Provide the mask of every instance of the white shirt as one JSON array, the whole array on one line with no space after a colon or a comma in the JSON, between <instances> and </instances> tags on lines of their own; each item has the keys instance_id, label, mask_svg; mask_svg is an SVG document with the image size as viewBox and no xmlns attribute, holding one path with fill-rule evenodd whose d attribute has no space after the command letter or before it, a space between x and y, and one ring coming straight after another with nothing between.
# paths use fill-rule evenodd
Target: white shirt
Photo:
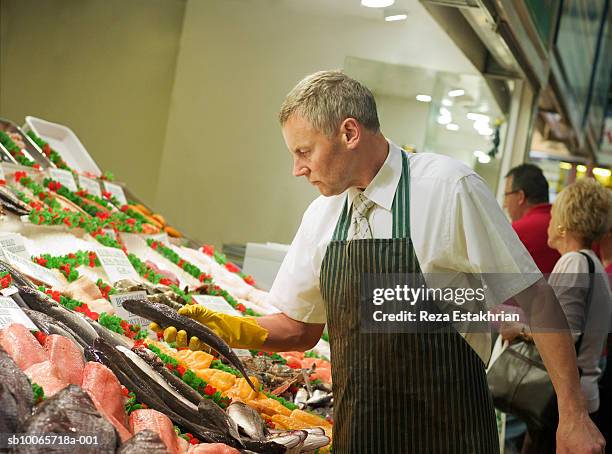
<instances>
[{"instance_id":1,"label":"white shirt","mask_svg":"<svg viewBox=\"0 0 612 454\"><path fill-rule=\"evenodd\" d=\"M590 282L587 260L578 252L570 252L563 255L557 262L549 278L549 282L558 298L576 340L579 332L584 331L577 362L582 374L580 379L582 391L586 399L589 414L595 411L599 408L599 398L598 381L602 372L598 365L611 324L612 305L608 277L603 266L593 251L585 249L581 252L586 252L593 260L595 267L595 275L588 316L585 324L586 299Z\"/></svg>"},{"instance_id":2,"label":"white shirt","mask_svg":"<svg viewBox=\"0 0 612 454\"><path fill-rule=\"evenodd\" d=\"M446 156L430 153L409 154L410 176L410 201L411 239L423 273L517 273L517 279L497 279L488 284L487 303L491 306L503 302L531 285L542 276L529 254L512 228L485 182L471 169L458 161ZM347 197L350 204L358 192L357 188L351 188L339 195L328 197L320 196L310 204L270 291L270 303L293 319L309 323L325 323L327 318L319 284L320 271L324 256ZM390 142L388 156L375 177L364 191L364 195L376 203L368 216L374 238L392 238L392 205L402 168L401 148ZM485 361L488 357L487 347L482 344L478 348L468 340Z\"/></svg>"}]
</instances>

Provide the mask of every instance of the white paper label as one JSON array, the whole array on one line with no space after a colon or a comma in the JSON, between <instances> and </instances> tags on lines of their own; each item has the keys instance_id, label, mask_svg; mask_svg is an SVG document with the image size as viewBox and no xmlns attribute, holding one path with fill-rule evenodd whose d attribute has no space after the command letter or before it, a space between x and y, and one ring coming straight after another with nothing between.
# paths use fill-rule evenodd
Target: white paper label
<instances>
[{"instance_id":1,"label":"white paper label","mask_svg":"<svg viewBox=\"0 0 612 454\"><path fill-rule=\"evenodd\" d=\"M5 234L0 234L0 248L7 250L25 259L29 260L30 258L23 239L20 235L9 233Z\"/></svg>"},{"instance_id":2,"label":"white paper label","mask_svg":"<svg viewBox=\"0 0 612 454\"><path fill-rule=\"evenodd\" d=\"M87 191L91 194L100 197L102 197L101 189L98 181L90 178L79 175L79 184L81 188Z\"/></svg>"},{"instance_id":3,"label":"white paper label","mask_svg":"<svg viewBox=\"0 0 612 454\"><path fill-rule=\"evenodd\" d=\"M145 291L136 291L132 292L110 295L110 299L111 303L115 309L118 316L126 320L131 324L137 324L146 328L150 322L148 319L135 315L123 308L123 302L132 299L143 299L147 296Z\"/></svg>"},{"instance_id":4,"label":"white paper label","mask_svg":"<svg viewBox=\"0 0 612 454\"><path fill-rule=\"evenodd\" d=\"M0 329L2 329L13 323L18 323L24 325L29 330L38 330L37 326L31 321L17 304L12 299L5 297L0 297Z\"/></svg>"},{"instance_id":5,"label":"white paper label","mask_svg":"<svg viewBox=\"0 0 612 454\"><path fill-rule=\"evenodd\" d=\"M156 241L162 242L166 246L170 245L168 234L165 232L161 233L152 235L148 235L147 238L150 238Z\"/></svg>"},{"instance_id":6,"label":"white paper label","mask_svg":"<svg viewBox=\"0 0 612 454\"><path fill-rule=\"evenodd\" d=\"M233 348L235 349L232 349L235 354L240 357L250 357L252 356L250 351L245 349L239 349Z\"/></svg>"},{"instance_id":7,"label":"white paper label","mask_svg":"<svg viewBox=\"0 0 612 454\"><path fill-rule=\"evenodd\" d=\"M127 204L127 200L124 193L122 187L116 184L108 182L105 181L104 184L106 191L110 193L123 205Z\"/></svg>"},{"instance_id":8,"label":"white paper label","mask_svg":"<svg viewBox=\"0 0 612 454\"><path fill-rule=\"evenodd\" d=\"M6 180L5 174L2 165L0 165L0 180Z\"/></svg>"},{"instance_id":9,"label":"white paper label","mask_svg":"<svg viewBox=\"0 0 612 454\"><path fill-rule=\"evenodd\" d=\"M72 191L76 192L78 189L75 181L71 172L67 170L54 168L49 168L49 175L53 180L58 181L61 185L66 187Z\"/></svg>"},{"instance_id":10,"label":"white paper label","mask_svg":"<svg viewBox=\"0 0 612 454\"><path fill-rule=\"evenodd\" d=\"M236 315L240 316L242 314L230 306L229 304L224 298L219 296L203 295L193 295L193 298L197 303L202 305L211 310L231 315Z\"/></svg>"},{"instance_id":11,"label":"white paper label","mask_svg":"<svg viewBox=\"0 0 612 454\"><path fill-rule=\"evenodd\" d=\"M3 248L4 255L8 262L24 274L36 280L44 283L47 285L54 287L60 287L65 285L53 271L43 267L27 259L25 259Z\"/></svg>"},{"instance_id":12,"label":"white paper label","mask_svg":"<svg viewBox=\"0 0 612 454\"><path fill-rule=\"evenodd\" d=\"M97 247L95 251L107 276L112 284L120 280L125 279L139 280L139 277L136 271L131 264L124 252L120 249L105 247Z\"/></svg>"}]
</instances>

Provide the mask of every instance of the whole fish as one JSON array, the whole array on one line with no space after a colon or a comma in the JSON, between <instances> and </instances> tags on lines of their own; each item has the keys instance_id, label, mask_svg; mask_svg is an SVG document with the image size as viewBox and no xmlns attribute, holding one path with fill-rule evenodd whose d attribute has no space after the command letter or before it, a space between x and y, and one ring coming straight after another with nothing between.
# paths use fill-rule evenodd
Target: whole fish
<instances>
[{"instance_id":1,"label":"whole fish","mask_svg":"<svg viewBox=\"0 0 612 454\"><path fill-rule=\"evenodd\" d=\"M15 433L20 432L22 426L31 413L34 403L34 397L30 382L27 377L19 368L10 356L0 346L0 433Z\"/></svg>"},{"instance_id":2,"label":"whole fish","mask_svg":"<svg viewBox=\"0 0 612 454\"><path fill-rule=\"evenodd\" d=\"M88 436L96 435L98 445L80 446L80 452L94 452L104 454L114 454L119 441L114 428L97 410L88 394L77 385L70 385L38 405L36 412L25 423L23 429L24 435L30 434L59 433L73 437L81 435ZM66 452L66 447L58 445L52 446L20 445L12 452L21 454L30 453L53 453Z\"/></svg>"},{"instance_id":3,"label":"whole fish","mask_svg":"<svg viewBox=\"0 0 612 454\"><path fill-rule=\"evenodd\" d=\"M317 389L313 393L311 397L306 401L306 405L313 407L316 407L324 405L330 402L333 398L333 394Z\"/></svg>"},{"instance_id":4,"label":"whole fish","mask_svg":"<svg viewBox=\"0 0 612 454\"><path fill-rule=\"evenodd\" d=\"M179 330L184 330L191 336L197 336L199 340L207 344L226 358L234 367L240 371L249 385L254 391L259 392L250 379L243 364L230 347L210 329L204 325L190 318L180 315L174 310L162 304L152 302L142 299L124 301L123 307L130 312L155 322L159 323L163 326L174 326Z\"/></svg>"},{"instance_id":5,"label":"whole fish","mask_svg":"<svg viewBox=\"0 0 612 454\"><path fill-rule=\"evenodd\" d=\"M24 214L27 214L31 211L31 207L18 198L16 194L11 191L10 189L5 186L0 186L0 198L3 205L10 205ZM14 214L19 214L18 212Z\"/></svg>"},{"instance_id":6,"label":"whole fish","mask_svg":"<svg viewBox=\"0 0 612 454\"><path fill-rule=\"evenodd\" d=\"M114 346L121 346L129 349L134 343L134 341L128 338L110 330L98 323L98 322L85 317L83 318L88 322L98 335L100 337L104 338L104 340Z\"/></svg>"},{"instance_id":7,"label":"whole fish","mask_svg":"<svg viewBox=\"0 0 612 454\"><path fill-rule=\"evenodd\" d=\"M312 452L327 445L331 442L331 438L324 434L314 433L309 432L307 438L305 439L301 448L301 452Z\"/></svg>"},{"instance_id":8,"label":"whole fish","mask_svg":"<svg viewBox=\"0 0 612 454\"><path fill-rule=\"evenodd\" d=\"M162 376L169 385L195 405L198 405L203 398L198 392L178 377L170 372L158 356L151 351L145 348L134 348L131 350L144 360L157 372Z\"/></svg>"},{"instance_id":9,"label":"whole fish","mask_svg":"<svg viewBox=\"0 0 612 454\"><path fill-rule=\"evenodd\" d=\"M300 451L301 446L308 436L307 432L300 430L292 430L285 432L274 434L269 435L266 439L275 443L283 445L287 450L287 452L296 452L294 450Z\"/></svg>"},{"instance_id":10,"label":"whole fish","mask_svg":"<svg viewBox=\"0 0 612 454\"><path fill-rule=\"evenodd\" d=\"M227 414L242 431L253 440L261 440L265 438L267 434L267 427L265 422L257 411L240 401L235 401L230 404L226 410Z\"/></svg>"},{"instance_id":11,"label":"whole fish","mask_svg":"<svg viewBox=\"0 0 612 454\"><path fill-rule=\"evenodd\" d=\"M43 313L26 308L21 309L39 329L39 330L48 335L51 334L57 334L66 337L75 343L75 345L79 346L82 352L87 345L83 340L78 337L79 336L62 323Z\"/></svg>"},{"instance_id":12,"label":"whole fish","mask_svg":"<svg viewBox=\"0 0 612 454\"><path fill-rule=\"evenodd\" d=\"M198 411L204 421L206 421L207 425L211 424L223 433L228 433L233 437L238 440L241 438L239 434L237 425L215 402L207 398L203 398L198 405Z\"/></svg>"},{"instance_id":13,"label":"whole fish","mask_svg":"<svg viewBox=\"0 0 612 454\"><path fill-rule=\"evenodd\" d=\"M294 400L294 404L298 406L299 409L303 409L306 405L306 401L310 398L309 394L306 388L302 387L301 386L296 393Z\"/></svg>"},{"instance_id":14,"label":"whole fish","mask_svg":"<svg viewBox=\"0 0 612 454\"><path fill-rule=\"evenodd\" d=\"M94 340L99 336L94 329L84 317L63 307L45 294L36 289L25 287L18 287L19 293L22 298L31 309L41 312L61 322L80 337L87 345L92 345Z\"/></svg>"},{"instance_id":15,"label":"whole fish","mask_svg":"<svg viewBox=\"0 0 612 454\"><path fill-rule=\"evenodd\" d=\"M92 352L105 365L114 372L118 379L125 387L134 392L139 401L154 409L164 413L176 424L183 427L203 441L210 443L223 443L239 449L243 447L242 443L229 436L202 426L171 409L159 396L163 389L131 364L123 354L101 338L94 340L93 348L85 353L91 357Z\"/></svg>"},{"instance_id":16,"label":"whole fish","mask_svg":"<svg viewBox=\"0 0 612 454\"><path fill-rule=\"evenodd\" d=\"M139 454L143 453L152 454L167 454L167 448L158 435L150 430L142 430L136 434L126 442L117 450L117 454Z\"/></svg>"},{"instance_id":17,"label":"whole fish","mask_svg":"<svg viewBox=\"0 0 612 454\"><path fill-rule=\"evenodd\" d=\"M20 272L13 267L5 261L0 261L0 272L8 272L11 276L12 280L16 286L21 286L26 287L34 289L35 287L33 283L26 277Z\"/></svg>"}]
</instances>

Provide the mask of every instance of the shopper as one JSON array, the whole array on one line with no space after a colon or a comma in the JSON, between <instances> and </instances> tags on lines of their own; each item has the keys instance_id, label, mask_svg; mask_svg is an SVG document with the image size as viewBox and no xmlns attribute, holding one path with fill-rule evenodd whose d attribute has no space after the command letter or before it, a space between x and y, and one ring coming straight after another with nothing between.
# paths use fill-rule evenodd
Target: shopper
<instances>
[{"instance_id":1,"label":"shopper","mask_svg":"<svg viewBox=\"0 0 612 454\"><path fill-rule=\"evenodd\" d=\"M530 313L533 292L550 298L552 291L519 241L483 180L467 167L448 157L426 153L409 156L385 138L380 130L374 97L364 85L337 71L323 71L306 77L288 94L279 114L283 135L294 161L293 175L304 177L323 194L309 206L270 292L270 300L283 312L254 319L246 319L212 312L198 305L185 306L180 312L210 326L233 345L273 351L306 350L316 345L327 322L332 353L334 398L334 453L499 453L498 436L483 363L471 346L455 331L413 334L403 333L372 334L360 330L361 286L365 273L414 273L427 272L478 273L482 272L533 273L492 283L490 289L501 301L515 295ZM548 336L534 335L538 348L543 352L560 400L559 446L562 453L602 453L603 439L587 415L583 397L574 392L579 383L571 337L567 332ZM550 306L553 318L564 319L556 299Z\"/></svg>"},{"instance_id":2,"label":"shopper","mask_svg":"<svg viewBox=\"0 0 612 454\"><path fill-rule=\"evenodd\" d=\"M549 202L549 185L541 169L533 164L522 164L510 170L506 176L503 206L507 211L512 221L512 226L534 260L541 272L546 274L550 273L560 256L557 251L549 247L547 243L548 238L547 230L550 219L551 206Z\"/></svg>"},{"instance_id":3,"label":"shopper","mask_svg":"<svg viewBox=\"0 0 612 454\"><path fill-rule=\"evenodd\" d=\"M612 303L607 275L603 266L596 254L591 248L594 240L599 239L608 228L612 211L612 198L609 191L590 178L585 178L563 189L553 204L551 220L548 227L548 244L562 254L548 280L556 293L574 335L577 352L577 363L581 373L580 381L581 389L587 404L587 410L593 416L598 409L600 404L598 382L602 374L600 361L611 325ZM556 421L551 421L549 428L539 430L530 427L523 448L523 454L555 453L555 433ZM508 340L512 340L519 331L529 340L529 326L518 326L512 331L504 331L504 337ZM589 274L589 257L594 267L594 275Z\"/></svg>"}]
</instances>

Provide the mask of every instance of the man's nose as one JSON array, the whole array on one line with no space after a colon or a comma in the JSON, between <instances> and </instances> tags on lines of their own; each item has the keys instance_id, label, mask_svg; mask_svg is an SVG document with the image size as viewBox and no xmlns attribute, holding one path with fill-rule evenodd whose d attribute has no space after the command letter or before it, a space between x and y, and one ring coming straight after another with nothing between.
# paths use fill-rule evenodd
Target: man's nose
<instances>
[{"instance_id":1,"label":"man's nose","mask_svg":"<svg viewBox=\"0 0 612 454\"><path fill-rule=\"evenodd\" d=\"M308 175L309 172L308 168L304 165L298 160L294 160L293 173L294 177L299 177Z\"/></svg>"}]
</instances>

